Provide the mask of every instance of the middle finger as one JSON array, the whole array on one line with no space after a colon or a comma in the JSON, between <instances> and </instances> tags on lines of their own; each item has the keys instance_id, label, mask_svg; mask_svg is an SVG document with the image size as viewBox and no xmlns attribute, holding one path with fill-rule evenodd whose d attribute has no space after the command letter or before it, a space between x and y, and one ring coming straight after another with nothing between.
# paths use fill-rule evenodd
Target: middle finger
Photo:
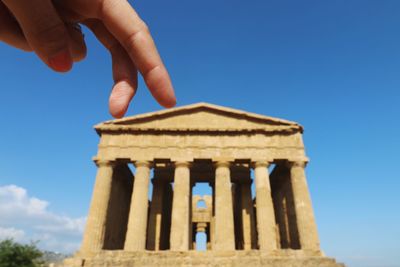
<instances>
[{"instance_id":1,"label":"middle finger","mask_svg":"<svg viewBox=\"0 0 400 267\"><path fill-rule=\"evenodd\" d=\"M105 27L101 21L94 19L89 19L82 22L89 27L99 40L111 53L112 59L113 78L115 83L112 90L109 101L109 109L112 116L119 118L123 117L126 112L133 97L137 89L137 70L126 51Z\"/></svg>"}]
</instances>

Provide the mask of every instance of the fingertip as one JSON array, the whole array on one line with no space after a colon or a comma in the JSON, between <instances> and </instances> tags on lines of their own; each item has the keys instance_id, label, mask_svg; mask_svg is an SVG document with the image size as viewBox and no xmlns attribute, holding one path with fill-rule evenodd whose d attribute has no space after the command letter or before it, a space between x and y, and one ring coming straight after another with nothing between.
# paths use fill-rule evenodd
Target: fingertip
<instances>
[{"instance_id":1,"label":"fingertip","mask_svg":"<svg viewBox=\"0 0 400 267\"><path fill-rule=\"evenodd\" d=\"M165 100L164 101L162 104L165 108L172 108L172 107L176 106L177 102L176 97L174 96L172 97L171 95L171 97Z\"/></svg>"},{"instance_id":2,"label":"fingertip","mask_svg":"<svg viewBox=\"0 0 400 267\"><path fill-rule=\"evenodd\" d=\"M166 108L170 108L176 106L176 99L174 89L171 80L167 71L164 67L156 67L146 75L145 79L147 86L151 92L153 96L158 102L161 105Z\"/></svg>"},{"instance_id":3,"label":"fingertip","mask_svg":"<svg viewBox=\"0 0 400 267\"><path fill-rule=\"evenodd\" d=\"M135 93L136 89L136 87L128 80L123 80L118 82L114 85L114 86L111 94L109 100L109 110L111 115L115 118L122 118L126 113L130 103Z\"/></svg>"},{"instance_id":4,"label":"fingertip","mask_svg":"<svg viewBox=\"0 0 400 267\"><path fill-rule=\"evenodd\" d=\"M110 113L112 116L113 117L116 119L118 119L123 118L126 112L118 112L117 110L117 112L110 109Z\"/></svg>"},{"instance_id":5,"label":"fingertip","mask_svg":"<svg viewBox=\"0 0 400 267\"><path fill-rule=\"evenodd\" d=\"M73 64L73 60L71 55L69 51L67 49L56 54L49 58L48 63L48 64L54 71L61 72L67 72L72 69Z\"/></svg>"},{"instance_id":6,"label":"fingertip","mask_svg":"<svg viewBox=\"0 0 400 267\"><path fill-rule=\"evenodd\" d=\"M169 84L167 91L167 99L165 107L167 108L171 108L175 106L176 106L177 102L176 96L175 95L175 91L171 81L168 75L168 86Z\"/></svg>"},{"instance_id":7,"label":"fingertip","mask_svg":"<svg viewBox=\"0 0 400 267\"><path fill-rule=\"evenodd\" d=\"M128 105L124 106L120 105L116 105L115 102L114 102L110 100L109 107L109 111L112 116L113 117L117 119L124 117L128 108Z\"/></svg>"},{"instance_id":8,"label":"fingertip","mask_svg":"<svg viewBox=\"0 0 400 267\"><path fill-rule=\"evenodd\" d=\"M157 101L160 105L166 108L171 108L175 106L177 101L175 96L173 87L168 84L169 85L164 86L160 85L155 89L151 90L151 92L153 96Z\"/></svg>"}]
</instances>

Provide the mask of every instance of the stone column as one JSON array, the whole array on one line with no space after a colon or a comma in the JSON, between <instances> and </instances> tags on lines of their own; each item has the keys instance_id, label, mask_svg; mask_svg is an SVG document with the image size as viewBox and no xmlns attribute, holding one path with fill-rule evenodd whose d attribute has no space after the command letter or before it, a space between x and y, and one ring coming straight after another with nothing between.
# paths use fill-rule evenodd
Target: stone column
<instances>
[{"instance_id":1,"label":"stone column","mask_svg":"<svg viewBox=\"0 0 400 267\"><path fill-rule=\"evenodd\" d=\"M232 191L233 214L234 222L234 228L235 246L235 250L242 250L244 246L243 229L241 206L241 197L240 188L241 190L240 184L234 183L232 183L231 191ZM234 171L231 170L231 176L235 176Z\"/></svg>"},{"instance_id":2,"label":"stone column","mask_svg":"<svg viewBox=\"0 0 400 267\"><path fill-rule=\"evenodd\" d=\"M218 250L234 250L235 248L234 226L233 209L232 199L230 169L230 163L225 161L216 162L215 192L215 236L213 249Z\"/></svg>"},{"instance_id":3,"label":"stone column","mask_svg":"<svg viewBox=\"0 0 400 267\"><path fill-rule=\"evenodd\" d=\"M276 231L274 209L272 200L271 193L270 183L268 170L269 162L265 161L259 161L255 163L255 174L256 196L256 209L257 219L258 241L260 250L267 251L272 251L277 249L277 244Z\"/></svg>"},{"instance_id":4,"label":"stone column","mask_svg":"<svg viewBox=\"0 0 400 267\"><path fill-rule=\"evenodd\" d=\"M295 209L297 224L299 235L301 249L308 250L312 250L319 251L320 249L319 241L316 224L313 211L311 200L309 193L304 169L306 164L307 163L299 161L290 163L290 178L293 194Z\"/></svg>"},{"instance_id":5,"label":"stone column","mask_svg":"<svg viewBox=\"0 0 400 267\"><path fill-rule=\"evenodd\" d=\"M212 190L211 203L211 212L210 231L210 238L211 250L214 250L215 248L215 181L214 183L210 182L209 184Z\"/></svg>"},{"instance_id":6,"label":"stone column","mask_svg":"<svg viewBox=\"0 0 400 267\"><path fill-rule=\"evenodd\" d=\"M146 232L148 216L148 195L150 175L150 168L151 164L147 161L138 161L134 163L136 168L134 185L130 208L129 218L125 243L124 250L131 251L136 251L145 250L146 246Z\"/></svg>"},{"instance_id":7,"label":"stone column","mask_svg":"<svg viewBox=\"0 0 400 267\"><path fill-rule=\"evenodd\" d=\"M129 212L134 181L134 177L127 164L122 162L115 165L113 169L112 186L110 200L108 204L108 208L107 217L105 238L103 250L119 250L123 249L126 235Z\"/></svg>"},{"instance_id":8,"label":"stone column","mask_svg":"<svg viewBox=\"0 0 400 267\"><path fill-rule=\"evenodd\" d=\"M102 250L104 245L108 207L111 194L112 187L113 165L110 161L105 161L101 160L96 162L98 169L96 178L88 217L82 244L81 248L81 252L96 252Z\"/></svg>"},{"instance_id":9,"label":"stone column","mask_svg":"<svg viewBox=\"0 0 400 267\"><path fill-rule=\"evenodd\" d=\"M211 225L210 222L207 226L206 231L207 241L206 246L206 250L208 250L208 251L212 249L211 241L210 226Z\"/></svg>"},{"instance_id":10,"label":"stone column","mask_svg":"<svg viewBox=\"0 0 400 267\"><path fill-rule=\"evenodd\" d=\"M174 251L187 251L189 248L189 242L190 224L189 220L190 216L189 212L190 210L190 200L191 190L189 162L176 162L175 165L174 190L173 197L172 215L171 224L170 249Z\"/></svg>"},{"instance_id":11,"label":"stone column","mask_svg":"<svg viewBox=\"0 0 400 267\"><path fill-rule=\"evenodd\" d=\"M248 250L255 249L257 245L256 234L256 230L255 221L253 209L253 203L251 193L251 179L247 179L240 184L241 188L240 190L241 194L241 207L242 217L243 237L244 245L243 249Z\"/></svg>"},{"instance_id":12,"label":"stone column","mask_svg":"<svg viewBox=\"0 0 400 267\"><path fill-rule=\"evenodd\" d=\"M147 235L147 249L156 251L160 250L161 230L162 226L163 214L163 202L165 190L165 182L160 178L155 177L152 179L153 187L152 199L151 203L149 219Z\"/></svg>"}]
</instances>

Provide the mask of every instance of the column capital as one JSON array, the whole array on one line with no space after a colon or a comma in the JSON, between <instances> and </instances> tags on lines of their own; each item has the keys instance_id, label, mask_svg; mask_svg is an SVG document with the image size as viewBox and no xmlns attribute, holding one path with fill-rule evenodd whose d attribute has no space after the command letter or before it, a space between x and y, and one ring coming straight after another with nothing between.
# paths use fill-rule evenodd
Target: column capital
<instances>
[{"instance_id":1,"label":"column capital","mask_svg":"<svg viewBox=\"0 0 400 267\"><path fill-rule=\"evenodd\" d=\"M93 159L93 160L97 166L98 167L111 167L115 165L115 161L104 159L98 159L97 158Z\"/></svg>"},{"instance_id":2,"label":"column capital","mask_svg":"<svg viewBox=\"0 0 400 267\"><path fill-rule=\"evenodd\" d=\"M301 160L297 160L295 161L290 161L289 160L288 165L290 168L294 167L298 167L305 168L308 162L309 161Z\"/></svg>"},{"instance_id":3,"label":"column capital","mask_svg":"<svg viewBox=\"0 0 400 267\"><path fill-rule=\"evenodd\" d=\"M214 166L217 168L221 167L225 167L229 168L231 166L231 162L226 160L221 160L214 162Z\"/></svg>"},{"instance_id":4,"label":"column capital","mask_svg":"<svg viewBox=\"0 0 400 267\"><path fill-rule=\"evenodd\" d=\"M180 157L171 157L170 160L172 162L193 162L194 160L194 158L192 157L182 156L178 156Z\"/></svg>"},{"instance_id":5,"label":"column capital","mask_svg":"<svg viewBox=\"0 0 400 267\"><path fill-rule=\"evenodd\" d=\"M144 160L137 160L139 161L135 161L134 164L135 167L146 167L150 168L152 166L152 162Z\"/></svg>"},{"instance_id":6,"label":"column capital","mask_svg":"<svg viewBox=\"0 0 400 267\"><path fill-rule=\"evenodd\" d=\"M175 167L189 167L187 168L191 167L192 163L191 162L182 160L177 160L179 161L175 161L174 164Z\"/></svg>"},{"instance_id":7,"label":"column capital","mask_svg":"<svg viewBox=\"0 0 400 267\"><path fill-rule=\"evenodd\" d=\"M268 168L270 166L271 162L272 161L266 160L256 160L258 161L254 161L252 164L252 167L253 169L261 167L264 168Z\"/></svg>"}]
</instances>

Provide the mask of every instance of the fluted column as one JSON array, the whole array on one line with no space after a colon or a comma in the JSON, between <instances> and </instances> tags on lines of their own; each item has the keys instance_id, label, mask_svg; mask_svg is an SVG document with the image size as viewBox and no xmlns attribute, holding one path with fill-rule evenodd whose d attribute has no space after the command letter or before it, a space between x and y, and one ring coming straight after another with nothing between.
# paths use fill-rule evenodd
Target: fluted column
<instances>
[{"instance_id":1,"label":"fluted column","mask_svg":"<svg viewBox=\"0 0 400 267\"><path fill-rule=\"evenodd\" d=\"M108 207L111 193L113 170L113 165L111 161L96 161L98 168L89 212L82 244L81 248L81 252L94 252L102 250L104 245Z\"/></svg>"},{"instance_id":2,"label":"fluted column","mask_svg":"<svg viewBox=\"0 0 400 267\"><path fill-rule=\"evenodd\" d=\"M171 226L170 249L176 251L187 251L189 248L189 241L190 213L189 215L190 207L190 195L191 191L189 162L176 162L175 166L174 187L172 213Z\"/></svg>"},{"instance_id":3,"label":"fluted column","mask_svg":"<svg viewBox=\"0 0 400 267\"><path fill-rule=\"evenodd\" d=\"M163 179L154 177L152 180L153 186L152 199L151 203L149 219L147 233L147 249L156 251L160 250L162 220L164 220L163 215L163 203L165 191L165 182Z\"/></svg>"},{"instance_id":4,"label":"fluted column","mask_svg":"<svg viewBox=\"0 0 400 267\"><path fill-rule=\"evenodd\" d=\"M242 219L243 237L244 245L243 250L250 250L256 248L256 230L255 221L253 209L253 203L251 193L251 180L249 179L240 184L241 188L240 190L241 194L241 207Z\"/></svg>"},{"instance_id":5,"label":"fluted column","mask_svg":"<svg viewBox=\"0 0 400 267\"><path fill-rule=\"evenodd\" d=\"M148 214L148 195L150 175L150 168L151 164L147 161L139 161L135 162L136 169L135 176L134 185L130 208L128 224L126 237L125 242L124 250L131 251L136 251L145 250L146 244L146 233Z\"/></svg>"},{"instance_id":6,"label":"fluted column","mask_svg":"<svg viewBox=\"0 0 400 267\"><path fill-rule=\"evenodd\" d=\"M301 249L310 250L320 250L319 240L312 205L304 170L306 163L299 161L290 163L290 179L293 192L293 198L294 200L296 217Z\"/></svg>"},{"instance_id":7,"label":"fluted column","mask_svg":"<svg viewBox=\"0 0 400 267\"><path fill-rule=\"evenodd\" d=\"M257 227L258 233L258 241L260 250L267 251L277 250L277 244L276 231L274 209L271 194L271 190L268 170L269 162L265 161L260 161L255 163L254 167L255 171L256 200Z\"/></svg>"},{"instance_id":8,"label":"fluted column","mask_svg":"<svg viewBox=\"0 0 400 267\"><path fill-rule=\"evenodd\" d=\"M234 226L233 209L232 199L230 169L230 162L221 161L216 163L215 191L215 236L213 249L218 250L234 250L235 248Z\"/></svg>"}]
</instances>

